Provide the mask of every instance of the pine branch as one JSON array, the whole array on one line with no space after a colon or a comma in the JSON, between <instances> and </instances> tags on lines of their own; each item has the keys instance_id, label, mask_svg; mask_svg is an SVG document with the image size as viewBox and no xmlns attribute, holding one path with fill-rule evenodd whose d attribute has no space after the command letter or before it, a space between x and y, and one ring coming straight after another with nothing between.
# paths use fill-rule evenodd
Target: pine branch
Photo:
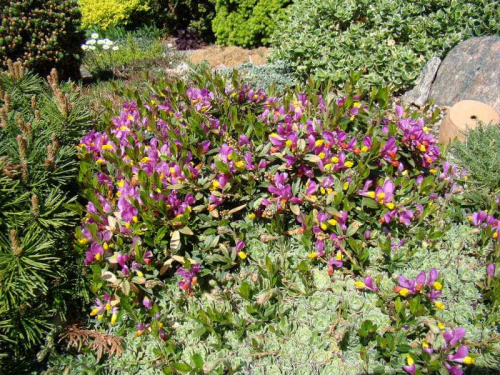
<instances>
[{"instance_id":1,"label":"pine branch","mask_svg":"<svg viewBox=\"0 0 500 375\"><path fill-rule=\"evenodd\" d=\"M88 330L79 328L78 325L73 325L66 328L59 341L66 339L68 340L67 348L73 347L80 351L83 345L95 353L98 361L102 358L103 354L105 354L119 357L123 353L122 338L118 336L115 336L103 333L93 330Z\"/></svg>"}]
</instances>

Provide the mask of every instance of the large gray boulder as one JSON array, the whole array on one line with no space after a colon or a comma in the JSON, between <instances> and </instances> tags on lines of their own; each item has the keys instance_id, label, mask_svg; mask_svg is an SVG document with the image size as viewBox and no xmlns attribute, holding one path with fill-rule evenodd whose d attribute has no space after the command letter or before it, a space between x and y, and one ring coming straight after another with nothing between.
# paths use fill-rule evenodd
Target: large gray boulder
<instances>
[{"instance_id":1,"label":"large gray boulder","mask_svg":"<svg viewBox=\"0 0 500 375\"><path fill-rule=\"evenodd\" d=\"M438 57L432 57L426 64L418 79L414 88L407 92L403 96L403 102L406 104L414 104L419 107L423 107L427 101L431 87L439 67L441 63L441 59Z\"/></svg>"},{"instance_id":2,"label":"large gray boulder","mask_svg":"<svg viewBox=\"0 0 500 375\"><path fill-rule=\"evenodd\" d=\"M488 104L500 112L500 38L496 36L487 36L468 39L460 43L450 51L440 66L430 92L429 99L435 100L436 104L443 106L452 106L456 103L463 100L475 100Z\"/></svg>"}]
</instances>

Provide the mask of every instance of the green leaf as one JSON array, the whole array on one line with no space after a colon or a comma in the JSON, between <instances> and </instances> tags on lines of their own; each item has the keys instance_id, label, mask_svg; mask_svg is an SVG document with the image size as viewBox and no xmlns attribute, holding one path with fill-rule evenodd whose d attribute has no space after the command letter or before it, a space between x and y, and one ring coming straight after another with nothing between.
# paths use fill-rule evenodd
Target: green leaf
<instances>
[{"instance_id":1,"label":"green leaf","mask_svg":"<svg viewBox=\"0 0 500 375\"><path fill-rule=\"evenodd\" d=\"M184 373L187 372L193 371L193 368L192 368L187 364L183 362L178 362L180 363L173 363L172 365L176 370Z\"/></svg>"},{"instance_id":2,"label":"green leaf","mask_svg":"<svg viewBox=\"0 0 500 375\"><path fill-rule=\"evenodd\" d=\"M201 356L197 353L192 356L192 359L195 364L197 370L202 370L204 362Z\"/></svg>"}]
</instances>

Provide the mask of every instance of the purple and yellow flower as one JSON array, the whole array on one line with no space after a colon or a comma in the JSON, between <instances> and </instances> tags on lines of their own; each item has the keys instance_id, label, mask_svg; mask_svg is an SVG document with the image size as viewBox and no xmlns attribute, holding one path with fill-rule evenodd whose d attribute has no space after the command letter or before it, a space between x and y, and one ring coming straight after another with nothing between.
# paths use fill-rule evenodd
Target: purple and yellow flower
<instances>
[{"instance_id":1,"label":"purple and yellow flower","mask_svg":"<svg viewBox=\"0 0 500 375\"><path fill-rule=\"evenodd\" d=\"M192 292L192 287L197 285L197 274L201 272L201 268L199 264L193 264L189 270L181 268L176 271L176 274L180 275L183 279L179 281L178 285L181 290L188 291L191 296Z\"/></svg>"},{"instance_id":2,"label":"purple and yellow flower","mask_svg":"<svg viewBox=\"0 0 500 375\"><path fill-rule=\"evenodd\" d=\"M415 375L416 371L416 366L412 357L408 354L406 357L407 365L402 367L405 372L411 375Z\"/></svg>"}]
</instances>

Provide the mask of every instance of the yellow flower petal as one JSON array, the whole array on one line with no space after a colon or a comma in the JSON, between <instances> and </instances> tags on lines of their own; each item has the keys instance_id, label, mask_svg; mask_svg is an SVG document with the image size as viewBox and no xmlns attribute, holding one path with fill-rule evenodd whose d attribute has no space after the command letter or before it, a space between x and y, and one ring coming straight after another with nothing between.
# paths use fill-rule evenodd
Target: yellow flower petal
<instances>
[{"instance_id":1,"label":"yellow flower petal","mask_svg":"<svg viewBox=\"0 0 500 375\"><path fill-rule=\"evenodd\" d=\"M355 281L355 286L359 289L364 289L366 286L364 282L360 281Z\"/></svg>"}]
</instances>

